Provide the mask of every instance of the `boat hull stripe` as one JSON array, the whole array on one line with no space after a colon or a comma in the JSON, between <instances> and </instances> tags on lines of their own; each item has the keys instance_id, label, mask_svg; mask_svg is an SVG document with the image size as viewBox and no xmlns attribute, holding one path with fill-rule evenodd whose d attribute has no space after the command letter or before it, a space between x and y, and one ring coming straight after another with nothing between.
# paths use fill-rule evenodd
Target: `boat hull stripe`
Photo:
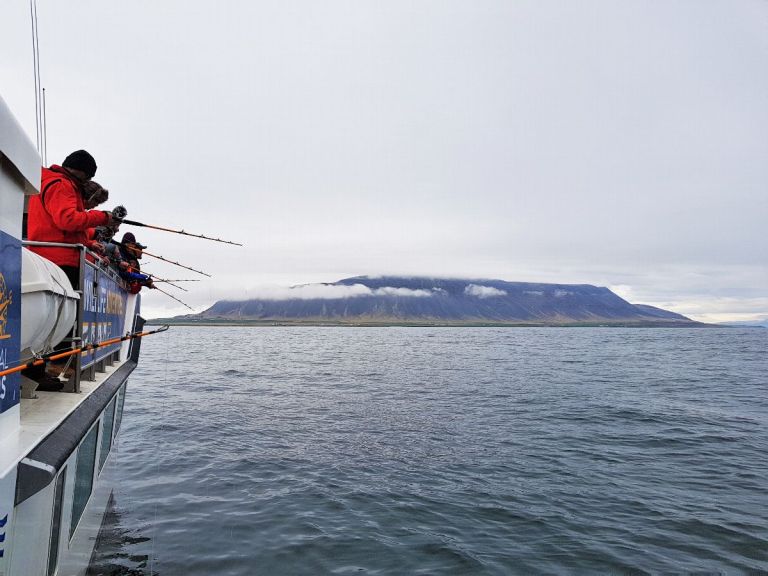
<instances>
[{"instance_id":1,"label":"boat hull stripe","mask_svg":"<svg viewBox=\"0 0 768 576\"><path fill-rule=\"evenodd\" d=\"M77 448L84 437L137 365L134 361L128 360L113 373L87 398L47 437L39 444L19 463L16 486L15 504L18 505L50 484L69 457Z\"/></svg>"},{"instance_id":2,"label":"boat hull stripe","mask_svg":"<svg viewBox=\"0 0 768 576\"><path fill-rule=\"evenodd\" d=\"M56 469L51 465L28 458L25 458L21 461L26 465L38 468L51 474L56 474Z\"/></svg>"}]
</instances>

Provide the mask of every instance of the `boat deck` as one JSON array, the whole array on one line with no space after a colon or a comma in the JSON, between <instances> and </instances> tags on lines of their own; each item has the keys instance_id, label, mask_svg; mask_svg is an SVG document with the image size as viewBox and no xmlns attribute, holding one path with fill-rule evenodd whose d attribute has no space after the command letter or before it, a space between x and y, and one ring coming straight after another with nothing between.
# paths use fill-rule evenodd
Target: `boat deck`
<instances>
[{"instance_id":1,"label":"boat deck","mask_svg":"<svg viewBox=\"0 0 768 576\"><path fill-rule=\"evenodd\" d=\"M103 372L97 372L94 381L80 380L80 393L54 392L35 392L37 398L31 399L22 398L20 402L20 427L4 438L0 439L0 478L13 467L54 430L84 401L94 392L116 371L126 362L117 360L110 366L106 366Z\"/></svg>"}]
</instances>

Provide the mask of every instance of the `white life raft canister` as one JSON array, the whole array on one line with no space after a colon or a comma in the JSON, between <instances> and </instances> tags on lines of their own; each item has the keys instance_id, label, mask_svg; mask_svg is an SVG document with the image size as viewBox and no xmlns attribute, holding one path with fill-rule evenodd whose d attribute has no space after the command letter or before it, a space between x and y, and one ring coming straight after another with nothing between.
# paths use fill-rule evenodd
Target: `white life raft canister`
<instances>
[{"instance_id":1,"label":"white life raft canister","mask_svg":"<svg viewBox=\"0 0 768 576\"><path fill-rule=\"evenodd\" d=\"M62 269L53 263L24 247L22 253L21 360L29 359L35 354L43 354L51 351L55 345L62 341L73 327L77 314L79 295L72 287L71 283Z\"/></svg>"}]
</instances>

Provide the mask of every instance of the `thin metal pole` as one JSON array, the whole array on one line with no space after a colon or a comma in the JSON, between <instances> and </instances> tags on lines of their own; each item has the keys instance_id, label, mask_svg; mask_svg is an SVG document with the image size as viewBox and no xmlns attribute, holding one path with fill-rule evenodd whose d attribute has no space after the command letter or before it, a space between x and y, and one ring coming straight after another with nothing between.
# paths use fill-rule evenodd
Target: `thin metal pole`
<instances>
[{"instance_id":1,"label":"thin metal pole","mask_svg":"<svg viewBox=\"0 0 768 576\"><path fill-rule=\"evenodd\" d=\"M33 70L35 90L35 110L36 132L37 153L41 153L40 136L40 107L39 96L38 73L37 51L36 42L35 10L33 0L30 0L31 29L32 35L33 61Z\"/></svg>"},{"instance_id":2,"label":"thin metal pole","mask_svg":"<svg viewBox=\"0 0 768 576\"><path fill-rule=\"evenodd\" d=\"M86 249L81 245L79 255L79 279L78 277L79 286L75 289L79 294L79 299L76 320L76 325L74 333L78 347L83 346L83 324L85 308L85 297L84 281L85 283ZM82 377L82 357L78 354L75 358L75 367L74 392L80 392L80 384Z\"/></svg>"},{"instance_id":3,"label":"thin metal pole","mask_svg":"<svg viewBox=\"0 0 768 576\"><path fill-rule=\"evenodd\" d=\"M42 123L43 137L43 163L46 167L48 165L47 160L47 127L46 104L46 92L44 87L42 90L43 100L43 119Z\"/></svg>"},{"instance_id":4,"label":"thin metal pole","mask_svg":"<svg viewBox=\"0 0 768 576\"><path fill-rule=\"evenodd\" d=\"M41 70L40 61L39 34L39 20L37 0L34 0L34 6L35 22L34 26L35 32L35 43L37 78L38 93L41 107L39 113L41 117L40 124L40 148L39 152L42 156L43 136L42 113L42 96L39 94L42 89Z\"/></svg>"}]
</instances>

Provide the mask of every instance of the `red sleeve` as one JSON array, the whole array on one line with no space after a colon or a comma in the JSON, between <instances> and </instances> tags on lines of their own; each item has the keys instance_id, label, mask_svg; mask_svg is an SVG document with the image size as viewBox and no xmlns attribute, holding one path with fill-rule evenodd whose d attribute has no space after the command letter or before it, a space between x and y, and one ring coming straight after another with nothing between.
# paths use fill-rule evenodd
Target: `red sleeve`
<instances>
[{"instance_id":1,"label":"red sleeve","mask_svg":"<svg viewBox=\"0 0 768 576\"><path fill-rule=\"evenodd\" d=\"M92 227L107 224L109 220L108 214L98 210L87 211L79 209L77 193L71 186L62 182L57 182L49 187L45 194L45 207L57 228L68 232L83 231Z\"/></svg>"}]
</instances>

